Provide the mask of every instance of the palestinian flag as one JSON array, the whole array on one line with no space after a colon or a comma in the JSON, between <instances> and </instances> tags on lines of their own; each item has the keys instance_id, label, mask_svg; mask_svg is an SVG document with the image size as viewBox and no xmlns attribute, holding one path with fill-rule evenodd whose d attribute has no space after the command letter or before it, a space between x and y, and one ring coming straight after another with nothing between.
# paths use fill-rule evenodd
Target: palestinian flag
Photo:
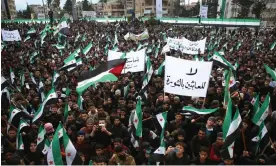
<instances>
[{"instance_id":1,"label":"palestinian flag","mask_svg":"<svg viewBox=\"0 0 276 166\"><path fill-rule=\"evenodd\" d=\"M270 49L270 50L274 50L274 49L276 45L276 41L275 41L271 44Z\"/></svg>"},{"instance_id":2,"label":"palestinian flag","mask_svg":"<svg viewBox=\"0 0 276 166\"><path fill-rule=\"evenodd\" d=\"M60 76L58 72L56 71L55 70L53 75L52 82L52 86L54 86L57 81L57 80L59 77Z\"/></svg>"},{"instance_id":3,"label":"palestinian flag","mask_svg":"<svg viewBox=\"0 0 276 166\"><path fill-rule=\"evenodd\" d=\"M161 154L165 154L166 149L166 145L164 140L165 130L165 126L167 122L167 112L162 112L164 113L160 113L156 115L156 117L158 121L161 126L162 130L160 137L160 147L153 153Z\"/></svg>"},{"instance_id":4,"label":"palestinian flag","mask_svg":"<svg viewBox=\"0 0 276 166\"><path fill-rule=\"evenodd\" d=\"M68 121L67 120L68 114L70 110L71 112L71 109L69 105L68 104L68 103L65 104L64 115L64 122Z\"/></svg>"},{"instance_id":5,"label":"palestinian flag","mask_svg":"<svg viewBox=\"0 0 276 166\"><path fill-rule=\"evenodd\" d=\"M74 146L69 137L66 133L66 132L63 128L63 144L65 151L66 157L66 161L67 165L82 165L82 161L80 157L77 153L77 151Z\"/></svg>"},{"instance_id":6,"label":"palestinian flag","mask_svg":"<svg viewBox=\"0 0 276 166\"><path fill-rule=\"evenodd\" d=\"M63 162L61 153L60 144L60 139L62 135L63 137L63 128L61 123L60 123L56 130L55 135L54 133L53 139L50 145L47 155L47 161L48 165L63 165Z\"/></svg>"},{"instance_id":7,"label":"palestinian flag","mask_svg":"<svg viewBox=\"0 0 276 166\"><path fill-rule=\"evenodd\" d=\"M21 130L26 127L29 127L29 124L21 119L18 126L17 131L16 146L17 149L20 150L24 150L23 140L22 139Z\"/></svg>"},{"instance_id":8,"label":"palestinian flag","mask_svg":"<svg viewBox=\"0 0 276 166\"><path fill-rule=\"evenodd\" d=\"M44 107L51 104L55 104L57 101L58 96L57 95L54 88L53 88L48 92L47 96L43 102L38 109L34 116L32 123L36 122L43 114L44 111Z\"/></svg>"},{"instance_id":9,"label":"palestinian flag","mask_svg":"<svg viewBox=\"0 0 276 166\"><path fill-rule=\"evenodd\" d=\"M97 83L102 82L113 81L117 81L118 79L118 77L121 73L124 67L126 60L127 59L116 59L118 60L107 61L109 62L102 63L99 67L92 71L88 71L79 76L78 81L78 85L76 89L78 93L81 93L86 90L89 86L94 85Z\"/></svg>"},{"instance_id":10,"label":"palestinian flag","mask_svg":"<svg viewBox=\"0 0 276 166\"><path fill-rule=\"evenodd\" d=\"M234 71L235 71L235 69L233 65L222 56L217 52L215 52L212 58L215 64L217 64L217 65L229 70L230 69Z\"/></svg>"},{"instance_id":11,"label":"palestinian flag","mask_svg":"<svg viewBox=\"0 0 276 166\"><path fill-rule=\"evenodd\" d=\"M10 73L11 83L13 84L14 83L15 75L11 67L10 68Z\"/></svg>"},{"instance_id":12,"label":"palestinian flag","mask_svg":"<svg viewBox=\"0 0 276 166\"><path fill-rule=\"evenodd\" d=\"M33 28L31 28L27 33L27 34L31 34L36 33L36 30Z\"/></svg>"},{"instance_id":13,"label":"palestinian flag","mask_svg":"<svg viewBox=\"0 0 276 166\"><path fill-rule=\"evenodd\" d=\"M85 55L89 52L92 47L92 42L91 42L83 49L82 53Z\"/></svg>"},{"instance_id":14,"label":"palestinian flag","mask_svg":"<svg viewBox=\"0 0 276 166\"><path fill-rule=\"evenodd\" d=\"M54 35L55 35L59 32L65 35L67 35L69 32L69 28L65 17L62 17L58 25L57 24L57 28L55 32L54 31Z\"/></svg>"},{"instance_id":15,"label":"palestinian flag","mask_svg":"<svg viewBox=\"0 0 276 166\"><path fill-rule=\"evenodd\" d=\"M7 87L9 86L9 84L7 80L2 76L1 79L1 91Z\"/></svg>"},{"instance_id":16,"label":"palestinian flag","mask_svg":"<svg viewBox=\"0 0 276 166\"><path fill-rule=\"evenodd\" d=\"M264 66L266 70L267 73L271 76L274 81L276 81L276 72L268 66L264 64Z\"/></svg>"},{"instance_id":17,"label":"palestinian flag","mask_svg":"<svg viewBox=\"0 0 276 166\"><path fill-rule=\"evenodd\" d=\"M133 123L136 130L136 131L135 135L139 137L142 137L142 111L141 100L142 99L138 98L136 106L136 108L133 119Z\"/></svg>"},{"instance_id":18,"label":"palestinian flag","mask_svg":"<svg viewBox=\"0 0 276 166\"><path fill-rule=\"evenodd\" d=\"M255 113L252 119L252 122L257 125L260 126L264 121L268 115L269 111L270 101L270 93L268 93L265 99L265 100L258 111Z\"/></svg>"},{"instance_id":19,"label":"palestinian flag","mask_svg":"<svg viewBox=\"0 0 276 166\"><path fill-rule=\"evenodd\" d=\"M59 71L64 70L71 69L69 68L76 67L77 63L75 58L75 54L72 54L64 60L64 64L63 67L60 68Z\"/></svg>"},{"instance_id":20,"label":"palestinian flag","mask_svg":"<svg viewBox=\"0 0 276 166\"><path fill-rule=\"evenodd\" d=\"M223 130L223 134L224 144L222 148L221 155L222 158L224 159L233 158L234 144L237 137L239 133L239 127L241 123L242 120L239 112L238 107L234 106L232 103L231 97L230 99L229 97L226 114L222 128ZM232 119L232 113L235 111L234 117ZM234 107L235 109L232 108Z\"/></svg>"},{"instance_id":21,"label":"palestinian flag","mask_svg":"<svg viewBox=\"0 0 276 166\"><path fill-rule=\"evenodd\" d=\"M199 109L189 106L184 106L182 110L186 112L188 112L194 114L203 115L210 114L215 112L220 108L210 109Z\"/></svg>"}]
</instances>

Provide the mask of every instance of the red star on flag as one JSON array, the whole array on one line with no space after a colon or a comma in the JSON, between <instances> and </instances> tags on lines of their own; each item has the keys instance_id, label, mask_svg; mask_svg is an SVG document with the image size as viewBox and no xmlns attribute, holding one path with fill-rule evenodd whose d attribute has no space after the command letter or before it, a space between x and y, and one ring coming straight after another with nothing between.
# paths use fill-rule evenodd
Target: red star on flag
<instances>
[{"instance_id":1,"label":"red star on flag","mask_svg":"<svg viewBox=\"0 0 276 166\"><path fill-rule=\"evenodd\" d=\"M160 121L162 122L163 120L161 117Z\"/></svg>"},{"instance_id":2,"label":"red star on flag","mask_svg":"<svg viewBox=\"0 0 276 166\"><path fill-rule=\"evenodd\" d=\"M160 149L157 150L160 151Z\"/></svg>"},{"instance_id":3,"label":"red star on flag","mask_svg":"<svg viewBox=\"0 0 276 166\"><path fill-rule=\"evenodd\" d=\"M53 95L50 95L51 98Z\"/></svg>"},{"instance_id":4,"label":"red star on flag","mask_svg":"<svg viewBox=\"0 0 276 166\"><path fill-rule=\"evenodd\" d=\"M53 161L49 161L49 164L52 165L53 165Z\"/></svg>"},{"instance_id":5,"label":"red star on flag","mask_svg":"<svg viewBox=\"0 0 276 166\"><path fill-rule=\"evenodd\" d=\"M15 111L13 111L12 114L15 114Z\"/></svg>"},{"instance_id":6,"label":"red star on flag","mask_svg":"<svg viewBox=\"0 0 276 166\"><path fill-rule=\"evenodd\" d=\"M232 146L231 149L234 149L234 146Z\"/></svg>"},{"instance_id":7,"label":"red star on flag","mask_svg":"<svg viewBox=\"0 0 276 166\"><path fill-rule=\"evenodd\" d=\"M136 119L135 118L134 123L138 123L138 119Z\"/></svg>"},{"instance_id":8,"label":"red star on flag","mask_svg":"<svg viewBox=\"0 0 276 166\"><path fill-rule=\"evenodd\" d=\"M61 133L59 131L58 135L59 137Z\"/></svg>"},{"instance_id":9,"label":"red star on flag","mask_svg":"<svg viewBox=\"0 0 276 166\"><path fill-rule=\"evenodd\" d=\"M42 139L39 137L36 139L39 141Z\"/></svg>"},{"instance_id":10,"label":"red star on flag","mask_svg":"<svg viewBox=\"0 0 276 166\"><path fill-rule=\"evenodd\" d=\"M67 152L67 156L70 157L71 155L70 151L68 154Z\"/></svg>"}]
</instances>

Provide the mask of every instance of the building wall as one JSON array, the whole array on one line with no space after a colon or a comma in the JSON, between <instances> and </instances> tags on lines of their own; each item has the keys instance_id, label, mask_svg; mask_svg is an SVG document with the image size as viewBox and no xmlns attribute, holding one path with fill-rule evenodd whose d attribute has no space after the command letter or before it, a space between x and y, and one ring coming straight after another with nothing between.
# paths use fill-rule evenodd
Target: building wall
<instances>
[{"instance_id":1,"label":"building wall","mask_svg":"<svg viewBox=\"0 0 276 166\"><path fill-rule=\"evenodd\" d=\"M261 15L261 19L265 27L266 26L275 26L276 20L276 0L265 0L266 6L267 9L263 11Z\"/></svg>"},{"instance_id":2,"label":"building wall","mask_svg":"<svg viewBox=\"0 0 276 166\"><path fill-rule=\"evenodd\" d=\"M1 18L3 19L7 19L8 13L7 13L9 10L10 15L12 19L16 17L16 13L15 0L1 0ZM6 9L5 3L6 1L7 3L8 10L7 7Z\"/></svg>"},{"instance_id":3,"label":"building wall","mask_svg":"<svg viewBox=\"0 0 276 166\"><path fill-rule=\"evenodd\" d=\"M152 14L155 15L156 11L156 0L136 0L136 9L135 13L139 15L141 15L148 16ZM163 17L170 16L174 15L173 14L174 2L174 0L162 0L163 12Z\"/></svg>"},{"instance_id":4,"label":"building wall","mask_svg":"<svg viewBox=\"0 0 276 166\"><path fill-rule=\"evenodd\" d=\"M104 11L105 15L107 15L113 17L120 17L124 16L125 12L124 4L120 1L119 0L115 0L113 1L107 2L104 6Z\"/></svg>"}]
</instances>

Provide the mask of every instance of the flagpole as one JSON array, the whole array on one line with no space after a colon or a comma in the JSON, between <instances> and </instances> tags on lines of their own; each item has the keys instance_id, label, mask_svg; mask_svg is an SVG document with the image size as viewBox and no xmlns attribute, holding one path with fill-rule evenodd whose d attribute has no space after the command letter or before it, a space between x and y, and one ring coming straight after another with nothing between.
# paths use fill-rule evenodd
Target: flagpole
<instances>
[{"instance_id":1,"label":"flagpole","mask_svg":"<svg viewBox=\"0 0 276 166\"><path fill-rule=\"evenodd\" d=\"M241 129L242 135L243 144L244 148L244 151L247 151L245 140L244 131L244 129Z\"/></svg>"}]
</instances>

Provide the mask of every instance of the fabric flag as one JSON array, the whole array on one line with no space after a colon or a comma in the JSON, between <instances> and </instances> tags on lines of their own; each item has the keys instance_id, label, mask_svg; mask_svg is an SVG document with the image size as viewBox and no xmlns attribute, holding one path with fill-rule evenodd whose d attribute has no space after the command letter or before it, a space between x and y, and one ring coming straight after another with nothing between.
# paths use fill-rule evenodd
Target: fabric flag
<instances>
[{"instance_id":1,"label":"fabric flag","mask_svg":"<svg viewBox=\"0 0 276 166\"><path fill-rule=\"evenodd\" d=\"M36 33L36 32L35 28L31 28L27 33L27 34L31 34Z\"/></svg>"},{"instance_id":2,"label":"fabric flag","mask_svg":"<svg viewBox=\"0 0 276 166\"><path fill-rule=\"evenodd\" d=\"M25 84L25 74L22 70L20 76L20 83L21 89Z\"/></svg>"},{"instance_id":3,"label":"fabric flag","mask_svg":"<svg viewBox=\"0 0 276 166\"><path fill-rule=\"evenodd\" d=\"M252 139L253 142L258 142L262 140L266 135L268 132L268 131L263 121L260 125L260 127L259 132L257 136L253 138Z\"/></svg>"},{"instance_id":4,"label":"fabric flag","mask_svg":"<svg viewBox=\"0 0 276 166\"><path fill-rule=\"evenodd\" d=\"M44 147L42 151L42 152L45 156L48 152L51 142L49 139L46 139L44 142Z\"/></svg>"},{"instance_id":5,"label":"fabric flag","mask_svg":"<svg viewBox=\"0 0 276 166\"><path fill-rule=\"evenodd\" d=\"M153 153L161 154L165 154L166 149L165 151L166 145L164 139L165 130L165 126L167 122L167 112L162 112L164 113L160 113L156 115L156 117L158 121L161 126L162 130L160 137L160 147Z\"/></svg>"},{"instance_id":6,"label":"fabric flag","mask_svg":"<svg viewBox=\"0 0 276 166\"><path fill-rule=\"evenodd\" d=\"M162 75L163 71L164 71L165 61L165 59L156 71L155 69L155 73L154 71L155 75Z\"/></svg>"},{"instance_id":7,"label":"fabric flag","mask_svg":"<svg viewBox=\"0 0 276 166\"><path fill-rule=\"evenodd\" d=\"M268 115L269 111L270 99L270 94L269 92L266 96L265 100L258 111L255 113L252 119L252 122L257 125L260 126L263 121L265 120Z\"/></svg>"},{"instance_id":8,"label":"fabric flag","mask_svg":"<svg viewBox=\"0 0 276 166\"><path fill-rule=\"evenodd\" d=\"M42 103L43 102L45 98L44 89L44 85L42 81L40 79L39 86L39 91L41 98Z\"/></svg>"},{"instance_id":9,"label":"fabric flag","mask_svg":"<svg viewBox=\"0 0 276 166\"><path fill-rule=\"evenodd\" d=\"M46 132L44 128L43 124L41 124L38 131L37 142L37 149L41 151L44 149L45 140L44 139Z\"/></svg>"},{"instance_id":10,"label":"fabric flag","mask_svg":"<svg viewBox=\"0 0 276 166\"><path fill-rule=\"evenodd\" d=\"M221 155L222 158L233 158L234 144L237 137L239 133L239 127L240 125L242 120L239 112L238 107L235 106L232 103L231 97L230 99L229 97L226 114L223 124L222 128L223 130L223 134L224 144L222 148ZM234 116L232 119L233 107L234 106L235 110L235 112Z\"/></svg>"},{"instance_id":11,"label":"fabric flag","mask_svg":"<svg viewBox=\"0 0 276 166\"><path fill-rule=\"evenodd\" d=\"M125 86L124 89L124 97L126 98L128 94L130 89L130 85L129 84Z\"/></svg>"},{"instance_id":12,"label":"fabric flag","mask_svg":"<svg viewBox=\"0 0 276 166\"><path fill-rule=\"evenodd\" d=\"M84 35L82 37L81 41L84 42L86 41L87 37L86 38L86 33L84 33Z\"/></svg>"},{"instance_id":13,"label":"fabric flag","mask_svg":"<svg viewBox=\"0 0 276 166\"><path fill-rule=\"evenodd\" d=\"M20 120L20 118L24 116L25 114L24 112L17 108L12 106L10 106L10 109L8 122L9 122L7 127L7 131L9 130L10 126L9 124L11 124L15 126L18 126L18 124Z\"/></svg>"},{"instance_id":14,"label":"fabric flag","mask_svg":"<svg viewBox=\"0 0 276 166\"><path fill-rule=\"evenodd\" d=\"M47 161L48 165L63 165L62 155L61 154L60 143L59 139L60 139L62 135L63 137L63 128L61 124L62 123L60 123L56 130L55 135L54 133L53 139L50 145L47 155Z\"/></svg>"},{"instance_id":15,"label":"fabric flag","mask_svg":"<svg viewBox=\"0 0 276 166\"><path fill-rule=\"evenodd\" d=\"M59 32L65 35L69 33L69 28L65 17L62 17L58 25L57 24L57 28L55 32L54 31L54 35L55 35Z\"/></svg>"},{"instance_id":16,"label":"fabric flag","mask_svg":"<svg viewBox=\"0 0 276 166\"><path fill-rule=\"evenodd\" d=\"M219 108L211 109L199 109L189 106L184 106L182 110L186 112L192 113L200 115L204 115L209 114L216 112Z\"/></svg>"},{"instance_id":17,"label":"fabric flag","mask_svg":"<svg viewBox=\"0 0 276 166\"><path fill-rule=\"evenodd\" d=\"M57 101L58 96L57 95L54 88L53 88L48 92L47 96L43 102L40 106L35 114L32 122L34 123L35 122L41 117L44 111L44 107L50 104L55 104Z\"/></svg>"},{"instance_id":18,"label":"fabric flag","mask_svg":"<svg viewBox=\"0 0 276 166\"><path fill-rule=\"evenodd\" d=\"M253 106L253 114L254 116L259 109L260 107L259 101L260 103L259 98L259 94L254 98L252 99L251 103Z\"/></svg>"},{"instance_id":19,"label":"fabric flag","mask_svg":"<svg viewBox=\"0 0 276 166\"><path fill-rule=\"evenodd\" d=\"M24 145L22 139L21 130L26 127L29 127L29 124L21 119L19 123L19 125L17 129L17 135L16 144L16 148L20 150L24 150Z\"/></svg>"},{"instance_id":20,"label":"fabric flag","mask_svg":"<svg viewBox=\"0 0 276 166\"><path fill-rule=\"evenodd\" d=\"M97 83L102 82L113 81L117 81L118 79L118 77L121 73L124 67L126 60L127 59L116 59L118 60L107 61L109 62L102 63L99 67L92 71L88 71L80 75L78 79L78 85L76 89L78 93L81 93L86 90L89 86L94 85Z\"/></svg>"},{"instance_id":21,"label":"fabric flag","mask_svg":"<svg viewBox=\"0 0 276 166\"><path fill-rule=\"evenodd\" d=\"M51 45L54 46L59 50L65 49L65 45L55 44Z\"/></svg>"},{"instance_id":22,"label":"fabric flag","mask_svg":"<svg viewBox=\"0 0 276 166\"><path fill-rule=\"evenodd\" d=\"M68 121L67 120L68 115L71 110L70 105L69 107L68 103L65 104L64 115L64 122Z\"/></svg>"},{"instance_id":23,"label":"fabric flag","mask_svg":"<svg viewBox=\"0 0 276 166\"><path fill-rule=\"evenodd\" d=\"M77 104L80 110L83 110L83 102L84 100L81 94L78 94Z\"/></svg>"},{"instance_id":24,"label":"fabric flag","mask_svg":"<svg viewBox=\"0 0 276 166\"><path fill-rule=\"evenodd\" d=\"M223 57L217 52L215 52L212 58L215 64L216 63L217 65L229 70L230 69L234 71L235 71L235 70L234 66Z\"/></svg>"},{"instance_id":25,"label":"fabric flag","mask_svg":"<svg viewBox=\"0 0 276 166\"><path fill-rule=\"evenodd\" d=\"M80 157L77 153L77 151L74 146L66 132L64 128L63 130L63 144L65 151L66 157L66 161L67 165L82 165L82 161Z\"/></svg>"},{"instance_id":26,"label":"fabric flag","mask_svg":"<svg viewBox=\"0 0 276 166\"><path fill-rule=\"evenodd\" d=\"M93 161L91 160L90 160L88 165L93 165Z\"/></svg>"},{"instance_id":27,"label":"fabric flag","mask_svg":"<svg viewBox=\"0 0 276 166\"><path fill-rule=\"evenodd\" d=\"M141 102L141 98L138 98L135 111L133 121L134 126L136 130L136 131L135 135L139 137L142 137L142 109Z\"/></svg>"},{"instance_id":28,"label":"fabric flag","mask_svg":"<svg viewBox=\"0 0 276 166\"><path fill-rule=\"evenodd\" d=\"M24 43L25 42L31 38L29 35L24 39Z\"/></svg>"},{"instance_id":29,"label":"fabric flag","mask_svg":"<svg viewBox=\"0 0 276 166\"><path fill-rule=\"evenodd\" d=\"M74 41L74 43L76 43L80 37L79 31Z\"/></svg>"},{"instance_id":30,"label":"fabric flag","mask_svg":"<svg viewBox=\"0 0 276 166\"><path fill-rule=\"evenodd\" d=\"M53 75L52 82L52 86L54 86L59 76L60 76L58 72L56 71L55 70Z\"/></svg>"},{"instance_id":31,"label":"fabric flag","mask_svg":"<svg viewBox=\"0 0 276 166\"><path fill-rule=\"evenodd\" d=\"M42 45L44 40L47 35L46 31L45 33L44 31L40 36L41 41L41 45Z\"/></svg>"},{"instance_id":32,"label":"fabric flag","mask_svg":"<svg viewBox=\"0 0 276 166\"><path fill-rule=\"evenodd\" d=\"M15 75L12 68L10 66L10 74L11 82L13 85L14 81Z\"/></svg>"},{"instance_id":33,"label":"fabric flag","mask_svg":"<svg viewBox=\"0 0 276 166\"><path fill-rule=\"evenodd\" d=\"M30 73L30 77L32 81L35 85L37 85L36 81L33 75L33 73Z\"/></svg>"},{"instance_id":34,"label":"fabric flag","mask_svg":"<svg viewBox=\"0 0 276 166\"><path fill-rule=\"evenodd\" d=\"M72 54L64 60L64 64L63 67L60 68L59 71L64 70L71 69L69 68L76 67L77 64L76 63L75 54Z\"/></svg>"},{"instance_id":35,"label":"fabric flag","mask_svg":"<svg viewBox=\"0 0 276 166\"><path fill-rule=\"evenodd\" d=\"M37 51L36 51L32 53L30 57L30 63L34 63L34 59L35 59L38 54L39 56L39 52Z\"/></svg>"},{"instance_id":36,"label":"fabric flag","mask_svg":"<svg viewBox=\"0 0 276 166\"><path fill-rule=\"evenodd\" d=\"M117 34L115 31L114 43L113 46L117 44L119 44Z\"/></svg>"},{"instance_id":37,"label":"fabric flag","mask_svg":"<svg viewBox=\"0 0 276 166\"><path fill-rule=\"evenodd\" d=\"M85 55L89 52L92 47L92 42L91 42L83 49L82 53Z\"/></svg>"},{"instance_id":38,"label":"fabric flag","mask_svg":"<svg viewBox=\"0 0 276 166\"><path fill-rule=\"evenodd\" d=\"M7 80L2 76L1 77L1 91L7 87L9 86L9 84Z\"/></svg>"},{"instance_id":39,"label":"fabric flag","mask_svg":"<svg viewBox=\"0 0 276 166\"><path fill-rule=\"evenodd\" d=\"M264 65L264 66L266 70L267 73L271 76L274 81L276 81L276 72L270 68L270 67L265 64Z\"/></svg>"},{"instance_id":40,"label":"fabric flag","mask_svg":"<svg viewBox=\"0 0 276 166\"><path fill-rule=\"evenodd\" d=\"M276 45L276 41L275 41L271 44L270 49L270 50L274 50L274 49Z\"/></svg>"},{"instance_id":41,"label":"fabric flag","mask_svg":"<svg viewBox=\"0 0 276 166\"><path fill-rule=\"evenodd\" d=\"M149 57L147 55L147 60L146 64L147 68L147 73L144 75L143 80L142 88L140 89L144 89L148 84L152 76L153 72L153 70L151 62Z\"/></svg>"}]
</instances>

